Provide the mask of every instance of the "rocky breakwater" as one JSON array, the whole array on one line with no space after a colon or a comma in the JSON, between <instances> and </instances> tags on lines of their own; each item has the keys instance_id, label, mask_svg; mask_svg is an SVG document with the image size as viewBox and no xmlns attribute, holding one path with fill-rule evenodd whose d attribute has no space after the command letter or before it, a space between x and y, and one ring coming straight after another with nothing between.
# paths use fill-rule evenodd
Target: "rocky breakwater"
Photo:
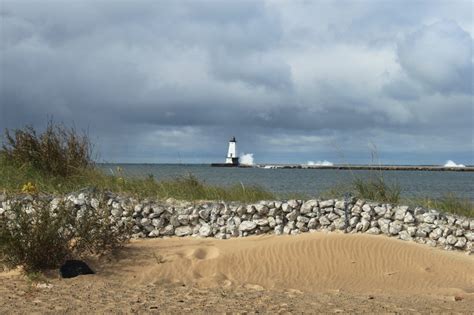
<instances>
[{"instance_id":1,"label":"rocky breakwater","mask_svg":"<svg viewBox=\"0 0 474 315\"><path fill-rule=\"evenodd\" d=\"M338 231L348 233L380 234L400 239L439 247L449 250L463 250L469 253L474 253L474 219L440 212L433 209L417 208L351 199L347 201L339 200L309 200L265 201L249 204L233 202L188 202L169 199L165 201L146 199L141 200L113 194L100 194L92 192L82 192L61 197L43 196L51 206L52 210L59 202L68 207L79 216L94 210L106 211L116 225L131 224L134 238L179 236L212 237L224 239L269 233L278 234L295 234L318 231ZM0 196L0 218L8 219L10 206L21 198L26 211L31 211L37 197L27 196L17 197Z\"/></svg>"}]
</instances>

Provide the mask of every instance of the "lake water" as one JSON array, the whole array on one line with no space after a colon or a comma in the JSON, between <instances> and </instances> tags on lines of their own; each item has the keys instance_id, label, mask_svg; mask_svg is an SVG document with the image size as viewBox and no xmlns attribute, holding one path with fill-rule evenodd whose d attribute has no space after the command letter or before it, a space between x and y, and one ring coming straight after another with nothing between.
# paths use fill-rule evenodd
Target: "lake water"
<instances>
[{"instance_id":1,"label":"lake water","mask_svg":"<svg viewBox=\"0 0 474 315\"><path fill-rule=\"evenodd\" d=\"M122 168L126 176L135 176L142 177L152 174L157 180L170 179L191 174L209 184L228 186L241 183L245 185L258 185L278 195L285 195L289 193L301 193L309 197L318 195L336 185L351 182L354 177L366 178L376 173L372 171L358 170L359 171L344 170L304 169L272 169L212 167L208 165L160 164L102 164L101 167L108 172L115 172L118 165ZM434 198L442 196L445 192L452 192L462 197L474 200L474 172L426 171L382 171L384 178L389 182L396 182L401 186L403 197L430 197Z\"/></svg>"}]
</instances>

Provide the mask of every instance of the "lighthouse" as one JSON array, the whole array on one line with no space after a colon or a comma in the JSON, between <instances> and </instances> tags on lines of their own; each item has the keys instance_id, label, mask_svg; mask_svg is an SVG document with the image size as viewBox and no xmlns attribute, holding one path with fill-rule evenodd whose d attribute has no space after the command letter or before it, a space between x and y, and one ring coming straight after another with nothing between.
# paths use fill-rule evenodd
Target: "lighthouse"
<instances>
[{"instance_id":1,"label":"lighthouse","mask_svg":"<svg viewBox=\"0 0 474 315\"><path fill-rule=\"evenodd\" d=\"M227 158L226 159L225 164L229 165L238 166L239 164L239 158L237 157L236 146L236 140L234 136L229 142Z\"/></svg>"}]
</instances>

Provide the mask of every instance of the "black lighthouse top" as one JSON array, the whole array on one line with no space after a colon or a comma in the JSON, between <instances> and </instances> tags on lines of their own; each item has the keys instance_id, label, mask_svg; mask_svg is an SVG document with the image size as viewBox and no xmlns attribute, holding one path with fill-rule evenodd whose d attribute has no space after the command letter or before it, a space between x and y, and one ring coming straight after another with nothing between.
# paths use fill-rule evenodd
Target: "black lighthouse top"
<instances>
[{"instance_id":1,"label":"black lighthouse top","mask_svg":"<svg viewBox=\"0 0 474 315\"><path fill-rule=\"evenodd\" d=\"M230 142L236 142L235 136L231 138L233 139L230 140Z\"/></svg>"}]
</instances>

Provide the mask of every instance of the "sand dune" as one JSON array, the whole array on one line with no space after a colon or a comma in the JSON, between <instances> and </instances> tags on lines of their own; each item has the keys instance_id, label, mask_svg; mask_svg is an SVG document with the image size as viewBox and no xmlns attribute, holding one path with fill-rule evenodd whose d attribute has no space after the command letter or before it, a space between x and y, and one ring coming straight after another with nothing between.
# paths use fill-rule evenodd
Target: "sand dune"
<instances>
[{"instance_id":1,"label":"sand dune","mask_svg":"<svg viewBox=\"0 0 474 315\"><path fill-rule=\"evenodd\" d=\"M106 263L90 262L98 274L65 280L51 279L52 289L25 289L25 282L17 273L0 273L0 307L0 312L14 308L26 312L32 310L81 312L90 310L103 312L130 311L135 312L155 310L176 312L211 311L221 312L258 310L263 312L340 311L407 312L411 311L424 312L468 311L474 309L474 257L457 252L451 252L380 236L328 233L311 233L295 236L259 236L226 240L183 238L155 239L134 241L122 251L118 260ZM459 302L454 301L454 297L461 297Z\"/></svg>"},{"instance_id":2,"label":"sand dune","mask_svg":"<svg viewBox=\"0 0 474 315\"><path fill-rule=\"evenodd\" d=\"M315 233L296 236L264 236L222 241L218 240L175 238L140 241L134 242L132 247L139 252L132 258L125 258L119 263L127 267L131 283L170 282L180 282L204 286L257 285L267 289L286 289L290 288L307 291L343 290L358 292L425 292L429 294L474 294L474 258L460 253L449 252L379 236L361 235L348 235L333 233Z\"/></svg>"}]
</instances>

